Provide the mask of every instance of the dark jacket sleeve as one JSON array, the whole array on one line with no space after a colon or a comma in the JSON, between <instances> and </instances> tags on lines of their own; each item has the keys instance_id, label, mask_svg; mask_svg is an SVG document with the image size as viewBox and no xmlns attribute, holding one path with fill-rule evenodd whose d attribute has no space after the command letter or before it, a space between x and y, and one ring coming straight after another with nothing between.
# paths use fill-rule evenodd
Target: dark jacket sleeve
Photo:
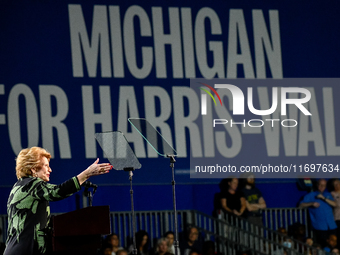
<instances>
[{"instance_id":1,"label":"dark jacket sleeve","mask_svg":"<svg viewBox=\"0 0 340 255\"><path fill-rule=\"evenodd\" d=\"M74 177L58 185L50 184L38 178L35 180L32 186L32 195L38 199L50 201L55 201L63 199L67 197L80 190L80 185L77 177Z\"/></svg>"}]
</instances>

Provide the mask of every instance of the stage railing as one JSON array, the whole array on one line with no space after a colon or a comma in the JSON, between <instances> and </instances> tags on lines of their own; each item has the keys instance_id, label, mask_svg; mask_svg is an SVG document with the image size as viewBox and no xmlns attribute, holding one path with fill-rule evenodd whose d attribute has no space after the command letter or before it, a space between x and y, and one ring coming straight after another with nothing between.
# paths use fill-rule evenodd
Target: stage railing
<instances>
[{"instance_id":1,"label":"stage railing","mask_svg":"<svg viewBox=\"0 0 340 255\"><path fill-rule=\"evenodd\" d=\"M273 226L275 230L268 228L264 223L263 227L252 224L246 220L230 214L222 219L217 219L213 217L197 211L191 210L178 211L179 232L183 232L189 225L197 226L200 231L204 240L213 240L217 245L217 249L223 254L233 254L241 250L250 250L255 254L267 254L279 250L284 250L289 254L303 254L311 252L311 248L300 242L275 231L277 229L281 227L288 229L288 225L298 222L302 224L307 223L306 210L295 208L287 208L286 212L282 209L268 209L263 211L264 219ZM150 236L151 247L154 247L156 240L162 236L168 231L174 231L173 211L140 211L136 213L136 231L143 229L148 232ZM129 245L132 231L131 220L131 212L112 212L111 215L112 232L117 233L121 238L121 245L126 247ZM283 243L289 239L291 248ZM278 220L281 214L284 219Z\"/></svg>"},{"instance_id":2,"label":"stage railing","mask_svg":"<svg viewBox=\"0 0 340 255\"><path fill-rule=\"evenodd\" d=\"M296 223L300 223L304 225L306 235L313 238L313 232L310 226L309 222L308 209L304 208L305 209L297 208L268 208L263 210L262 211L263 219L263 223L265 227L275 230L282 228L288 229L288 227Z\"/></svg>"},{"instance_id":3,"label":"stage railing","mask_svg":"<svg viewBox=\"0 0 340 255\"><path fill-rule=\"evenodd\" d=\"M174 215L172 210L170 211L135 211L136 219L136 231L143 230L147 231L149 235L152 248L156 243L158 238L162 237L167 231L174 231ZM118 234L120 237L122 246L126 247L130 244L130 240L132 232L132 225L131 212L111 212L111 226L112 232ZM188 224L192 224L191 215L191 211L187 210L177 210L178 218L179 231L183 231Z\"/></svg>"},{"instance_id":4,"label":"stage railing","mask_svg":"<svg viewBox=\"0 0 340 255\"><path fill-rule=\"evenodd\" d=\"M304 243L264 226L255 225L240 217L230 214L224 214L222 219L217 219L203 213L195 211L191 211L192 214L193 224L199 228L200 232L204 234L206 240L213 240L217 245L217 249L221 254L235 255L241 252L247 251L253 254L280 254L295 255L302 254L306 255L313 254L323 254L323 252L309 246Z\"/></svg>"}]
</instances>

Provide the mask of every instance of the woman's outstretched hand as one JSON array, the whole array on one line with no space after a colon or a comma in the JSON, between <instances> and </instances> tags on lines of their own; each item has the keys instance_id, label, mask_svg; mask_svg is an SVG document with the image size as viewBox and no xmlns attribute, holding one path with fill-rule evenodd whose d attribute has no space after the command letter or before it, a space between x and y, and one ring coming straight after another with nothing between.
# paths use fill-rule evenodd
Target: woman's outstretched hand
<instances>
[{"instance_id":1,"label":"woman's outstretched hand","mask_svg":"<svg viewBox=\"0 0 340 255\"><path fill-rule=\"evenodd\" d=\"M80 185L84 182L90 177L92 176L101 175L109 172L113 167L113 166L108 163L100 163L99 165L99 158L97 158L97 160L85 170L78 175L77 177L79 181Z\"/></svg>"}]
</instances>

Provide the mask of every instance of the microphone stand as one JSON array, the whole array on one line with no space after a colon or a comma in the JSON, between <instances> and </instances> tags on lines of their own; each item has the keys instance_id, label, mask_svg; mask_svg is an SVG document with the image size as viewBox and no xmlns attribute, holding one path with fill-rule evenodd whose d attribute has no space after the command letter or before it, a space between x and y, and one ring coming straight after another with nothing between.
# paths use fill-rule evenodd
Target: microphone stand
<instances>
[{"instance_id":1,"label":"microphone stand","mask_svg":"<svg viewBox=\"0 0 340 255\"><path fill-rule=\"evenodd\" d=\"M171 181L172 187L173 202L174 212L174 216L175 232L174 241L175 255L179 255L178 248L179 250L178 232L178 223L176 206L176 202L175 185L175 181L174 168L174 164L176 161L174 155L168 155L166 156L170 158L170 166L172 170L172 183Z\"/></svg>"},{"instance_id":2,"label":"microphone stand","mask_svg":"<svg viewBox=\"0 0 340 255\"><path fill-rule=\"evenodd\" d=\"M135 212L134 211L133 193L132 183L132 179L134 168L132 167L128 167L123 169L125 170L123 171L127 171L129 172L130 188L131 206L132 215L133 227L132 225L133 233L132 232L133 240L133 246L132 253L133 255L137 255L136 240L135 236L136 230Z\"/></svg>"}]
</instances>

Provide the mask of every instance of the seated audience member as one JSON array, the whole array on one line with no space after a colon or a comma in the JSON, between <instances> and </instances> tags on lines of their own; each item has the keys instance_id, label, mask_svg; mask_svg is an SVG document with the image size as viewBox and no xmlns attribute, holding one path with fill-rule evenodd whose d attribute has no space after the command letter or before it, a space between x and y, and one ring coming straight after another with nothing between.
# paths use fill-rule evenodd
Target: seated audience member
<instances>
[{"instance_id":1,"label":"seated audience member","mask_svg":"<svg viewBox=\"0 0 340 255\"><path fill-rule=\"evenodd\" d=\"M307 236L305 243L307 245L311 247L313 246L313 242L314 243L312 238L308 237Z\"/></svg>"},{"instance_id":2,"label":"seated audience member","mask_svg":"<svg viewBox=\"0 0 340 255\"><path fill-rule=\"evenodd\" d=\"M290 240L287 234L287 230L286 229L281 227L276 231L280 233L277 237L275 241L279 243L280 244L279 246L275 245L274 246L275 252L274 250L273 255L284 255L286 252L286 248L291 248L293 247L291 239Z\"/></svg>"},{"instance_id":3,"label":"seated audience member","mask_svg":"<svg viewBox=\"0 0 340 255\"><path fill-rule=\"evenodd\" d=\"M255 178L254 174L249 174L245 180L245 184L243 190L242 188L242 192L245 198L246 202L247 214L246 213L247 220L254 224L260 225L261 226L263 225L262 220L262 215L260 211L260 209L264 209L266 208L266 204L261 192L258 188L255 187Z\"/></svg>"},{"instance_id":4,"label":"seated audience member","mask_svg":"<svg viewBox=\"0 0 340 255\"><path fill-rule=\"evenodd\" d=\"M299 208L308 208L309 213L315 235L315 240L319 243L324 246L326 245L326 240L330 234L336 234L337 225L334 220L333 209L336 205L331 194L325 191L327 183L325 179L320 179L317 183L317 191L311 192L306 195L300 203Z\"/></svg>"},{"instance_id":5,"label":"seated audience member","mask_svg":"<svg viewBox=\"0 0 340 255\"><path fill-rule=\"evenodd\" d=\"M189 254L187 255L199 255L199 252L197 250L193 249L189 252Z\"/></svg>"},{"instance_id":6,"label":"seated audience member","mask_svg":"<svg viewBox=\"0 0 340 255\"><path fill-rule=\"evenodd\" d=\"M170 231L166 232L164 235L164 237L167 238L169 245L170 249L169 252L173 254L175 254L174 240L175 236L174 237L174 232Z\"/></svg>"},{"instance_id":7,"label":"seated audience member","mask_svg":"<svg viewBox=\"0 0 340 255\"><path fill-rule=\"evenodd\" d=\"M167 239L163 237L158 240L155 252L155 255L160 255L173 254L171 253L170 252L170 248L169 244L168 239Z\"/></svg>"},{"instance_id":8,"label":"seated audience member","mask_svg":"<svg viewBox=\"0 0 340 255\"><path fill-rule=\"evenodd\" d=\"M303 254L308 255L312 255L313 253L313 240L311 238L307 238L305 242L306 246L303 251L304 251Z\"/></svg>"},{"instance_id":9,"label":"seated audience member","mask_svg":"<svg viewBox=\"0 0 340 255\"><path fill-rule=\"evenodd\" d=\"M117 251L121 249L123 249L123 247L120 247L119 244L119 238L117 234L111 234L107 236L106 235L105 241L106 243L110 243L112 246L113 252L112 250L112 255L116 255Z\"/></svg>"},{"instance_id":10,"label":"seated audience member","mask_svg":"<svg viewBox=\"0 0 340 255\"><path fill-rule=\"evenodd\" d=\"M128 255L128 251L124 249L121 249L117 251L116 254L117 255Z\"/></svg>"},{"instance_id":11,"label":"seated audience member","mask_svg":"<svg viewBox=\"0 0 340 255\"><path fill-rule=\"evenodd\" d=\"M340 236L340 181L339 179L335 179L334 181L333 179L332 186L333 190L331 193L332 196L336 205L333 209L333 213L335 222L337 226L337 237L339 240Z\"/></svg>"},{"instance_id":12,"label":"seated audience member","mask_svg":"<svg viewBox=\"0 0 340 255\"><path fill-rule=\"evenodd\" d=\"M326 241L327 245L325 246L323 250L329 253L330 253L333 248L336 248L337 244L337 239L336 235L332 235L334 234L330 235L329 236Z\"/></svg>"},{"instance_id":13,"label":"seated audience member","mask_svg":"<svg viewBox=\"0 0 340 255\"><path fill-rule=\"evenodd\" d=\"M295 244L294 248L301 252L301 254L304 249L304 244L306 240L306 227L305 225L298 222L296 222L288 227L288 235L293 237L293 239L298 241L299 242L295 242Z\"/></svg>"},{"instance_id":14,"label":"seated audience member","mask_svg":"<svg viewBox=\"0 0 340 255\"><path fill-rule=\"evenodd\" d=\"M320 253L321 248L322 250L322 246L320 244L316 243L314 243L312 247L313 248L315 249L312 250L312 254L315 255L319 255Z\"/></svg>"},{"instance_id":15,"label":"seated audience member","mask_svg":"<svg viewBox=\"0 0 340 255\"><path fill-rule=\"evenodd\" d=\"M199 232L197 228L195 227L189 227L186 234L185 238L180 243L180 251L181 255L189 255L190 251L194 249L196 251L200 254L202 253L202 245L200 241L198 240L199 234Z\"/></svg>"},{"instance_id":16,"label":"seated audience member","mask_svg":"<svg viewBox=\"0 0 340 255\"><path fill-rule=\"evenodd\" d=\"M136 238L136 243L137 255L149 255L149 237L147 232L143 230L141 230L137 232L135 236ZM129 248L129 254L132 254L133 248L133 243Z\"/></svg>"},{"instance_id":17,"label":"seated audience member","mask_svg":"<svg viewBox=\"0 0 340 255\"><path fill-rule=\"evenodd\" d=\"M112 250L113 250L112 244L108 243L109 242L104 242L101 248L101 250L100 254L103 255L110 255L112 254Z\"/></svg>"},{"instance_id":18,"label":"seated audience member","mask_svg":"<svg viewBox=\"0 0 340 255\"><path fill-rule=\"evenodd\" d=\"M306 230L305 225L298 222L296 222L288 227L288 235L293 237L295 239L301 242L304 242L306 238Z\"/></svg>"},{"instance_id":19,"label":"seated audience member","mask_svg":"<svg viewBox=\"0 0 340 255\"><path fill-rule=\"evenodd\" d=\"M237 190L238 186L238 179L233 177L231 178L226 179L227 185L227 186L221 193L221 206L224 211L231 213L238 216L242 216L245 211L246 207L246 202L245 198L243 194Z\"/></svg>"},{"instance_id":20,"label":"seated audience member","mask_svg":"<svg viewBox=\"0 0 340 255\"><path fill-rule=\"evenodd\" d=\"M338 248L334 248L331 250L331 254L336 255L340 255L339 249Z\"/></svg>"}]
</instances>

